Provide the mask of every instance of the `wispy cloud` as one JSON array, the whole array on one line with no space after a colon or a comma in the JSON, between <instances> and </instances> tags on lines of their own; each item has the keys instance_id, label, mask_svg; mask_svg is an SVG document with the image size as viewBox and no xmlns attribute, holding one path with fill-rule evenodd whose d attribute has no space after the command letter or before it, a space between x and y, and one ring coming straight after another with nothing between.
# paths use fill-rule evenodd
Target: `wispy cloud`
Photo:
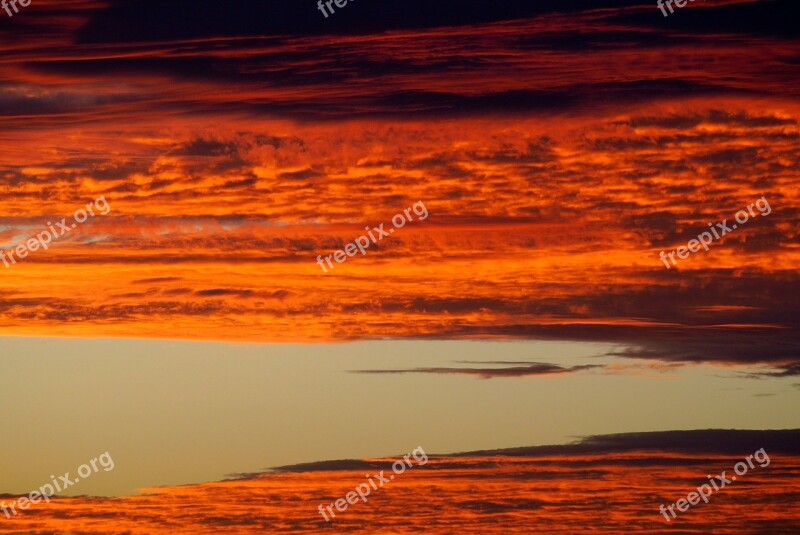
<instances>
[{"instance_id":1,"label":"wispy cloud","mask_svg":"<svg viewBox=\"0 0 800 535\"><path fill-rule=\"evenodd\" d=\"M759 372L747 374L749 377L756 378L775 378L796 377L800 376L800 362L795 362L791 363L787 363L779 365L768 371Z\"/></svg>"},{"instance_id":2,"label":"wispy cloud","mask_svg":"<svg viewBox=\"0 0 800 535\"><path fill-rule=\"evenodd\" d=\"M356 370L351 373L380 374L394 374L415 373L438 374L469 375L484 378L540 376L575 373L582 371L604 368L604 365L580 365L565 367L553 364L533 362L501 362L487 361L483 362L477 361L476 364L483 364L492 365L505 364L509 367L498 367L478 368L456 367L451 368L443 367L426 367L407 369L383 370ZM517 367L513 364L522 364Z\"/></svg>"}]
</instances>

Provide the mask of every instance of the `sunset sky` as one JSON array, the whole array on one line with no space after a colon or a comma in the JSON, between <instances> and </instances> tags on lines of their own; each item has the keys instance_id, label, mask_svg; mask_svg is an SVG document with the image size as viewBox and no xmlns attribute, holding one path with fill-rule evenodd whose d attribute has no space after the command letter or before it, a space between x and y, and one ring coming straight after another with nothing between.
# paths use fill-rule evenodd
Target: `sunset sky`
<instances>
[{"instance_id":1,"label":"sunset sky","mask_svg":"<svg viewBox=\"0 0 800 535\"><path fill-rule=\"evenodd\" d=\"M450 460L454 476L402 475L407 494L385 490L385 516L369 503L360 505L363 524L330 523L337 529L402 531L405 501L430 515L414 476L461 502L472 487L503 499L502 474L539 473L539 449L522 466L494 459L505 449L551 445L559 489L593 481L574 466L574 440L626 433L747 429L727 446L721 432L702 435L703 451L686 452L670 440L657 452L632 438L622 450L612 441L606 468L617 485L640 475L620 458L638 456L681 479L703 478L693 454L729 467L784 430L800 429L800 51L796 7L787 0L708 0L692 2L665 18L652 0L541 0L526 2L352 0L326 19L312 0L169 0L36 0L10 17L0 9L0 252L8 265L0 265L0 404L4 423L0 444L0 500L11 501L108 450L117 464L61 494L104 496L103 511L127 511L150 492L167 493L178 507L203 509L190 523L177 513L152 525L90 516L92 499L59 498L8 519L0 512L0 532L170 533L170 522L203 526L203 518L232 532L314 530L317 505L344 495L364 478L348 464L298 490L284 474L257 475L271 468L340 459L392 459L422 445L431 455L479 452ZM548 510L538 489L510 515L485 525L466 508L449 510L428 526L436 532L510 530L540 521L565 534L601 511ZM763 521L759 533L797 533L800 521L777 505L758 520L746 500L762 501L744 484L734 487L744 501L692 508L693 527L735 514L742 526ZM616 508L598 525L650 532L665 526L651 497L665 492L652 480L622 505L612 487L597 487ZM325 273L317 262L416 205L426 212ZM786 446L784 465L758 469L764 485L797 504L800 450ZM723 220L733 230L668 269L661 259ZM17 248L65 218L69 232L23 258ZM231 483L246 499L212 511L202 504ZM74 212L102 197L110 209L72 227ZM273 514L279 524L234 521L240 509L250 517ZM762 199L744 224L734 215ZM673 501L692 489L687 482L669 493ZM799 524L769 524L780 517Z\"/></svg>"}]
</instances>

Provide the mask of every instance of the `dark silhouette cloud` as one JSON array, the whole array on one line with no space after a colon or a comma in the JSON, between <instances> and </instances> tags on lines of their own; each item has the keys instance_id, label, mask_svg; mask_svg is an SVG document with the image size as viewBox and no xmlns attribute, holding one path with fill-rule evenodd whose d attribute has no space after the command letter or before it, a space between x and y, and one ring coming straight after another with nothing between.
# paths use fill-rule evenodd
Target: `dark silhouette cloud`
<instances>
[{"instance_id":1,"label":"dark silhouette cloud","mask_svg":"<svg viewBox=\"0 0 800 535\"><path fill-rule=\"evenodd\" d=\"M743 453L750 453L763 447L767 452L800 454L800 429L764 430L706 429L708 430L682 430L626 433L589 436L567 445L541 446L468 452L457 455L498 455L523 456L557 453L562 454L599 454L616 452L650 450L654 451L707 454L718 453L736 455Z\"/></svg>"},{"instance_id":2,"label":"dark silhouette cloud","mask_svg":"<svg viewBox=\"0 0 800 535\"><path fill-rule=\"evenodd\" d=\"M480 0L442 0L434 3L423 0L354 2L325 18L314 2L283 2L279 0L241 0L227 4L224 8L212 0L174 0L168 3L151 0L114 0L104 9L99 10L79 33L80 43L107 43L185 39L199 39L212 37L285 36L367 33L379 31L468 25L537 17L554 13L573 14L594 11L601 20L641 29L662 29L664 24L662 14L653 6L646 9L622 9L642 6L637 0L541 0L537 2L512 2L493 4ZM797 36L797 26L791 23L794 5L787 0L770 1L769 9L752 2L692 6L691 16L673 17L668 21L670 30L696 33L709 32L750 32L762 35ZM581 34L565 42L569 47L580 41ZM625 36L617 34L617 41Z\"/></svg>"},{"instance_id":3,"label":"dark silhouette cloud","mask_svg":"<svg viewBox=\"0 0 800 535\"><path fill-rule=\"evenodd\" d=\"M604 368L604 365L582 365L567 367L552 364L529 362L519 366L477 368L455 367L451 368L439 367L386 370L358 370L351 373L378 374L393 374L416 373L462 375L470 375L486 379L500 377L515 377L538 376L575 373L588 370ZM518 363L498 362L487 361L483 363L489 365L503 364L508 365Z\"/></svg>"},{"instance_id":4,"label":"dark silhouette cloud","mask_svg":"<svg viewBox=\"0 0 800 535\"><path fill-rule=\"evenodd\" d=\"M627 433L587 436L568 444L481 450L447 454L437 454L426 452L430 459L436 459L436 470L459 466L459 458L504 456L513 457L531 457L561 455L566 457L648 451L653 452L671 452L685 455L720 454L735 456L751 453L762 448L769 454L775 453L796 455L800 454L800 429L764 430L707 429L703 430L680 430ZM377 464L373 462L352 459L326 461L285 466L270 469L277 472L297 472L339 470L363 470L379 466L390 467L392 462ZM655 462L660 463L666 462L661 455L652 459L631 459L627 461L630 465L644 465ZM707 459L699 458L690 460L678 458L674 460L675 465L695 464L700 465L707 463ZM257 477L259 474L242 474L241 477ZM556 459L550 462L557 466L561 461ZM487 459L486 467L492 466L492 461Z\"/></svg>"}]
</instances>

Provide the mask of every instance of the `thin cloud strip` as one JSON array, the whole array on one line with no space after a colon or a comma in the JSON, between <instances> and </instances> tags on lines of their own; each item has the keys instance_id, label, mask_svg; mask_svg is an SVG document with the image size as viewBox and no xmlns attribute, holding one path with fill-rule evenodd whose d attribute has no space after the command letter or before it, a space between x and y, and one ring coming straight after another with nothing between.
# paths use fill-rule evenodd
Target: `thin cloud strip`
<instances>
[{"instance_id":1,"label":"thin cloud strip","mask_svg":"<svg viewBox=\"0 0 800 535\"><path fill-rule=\"evenodd\" d=\"M567 367L546 363L530 362L523 366L484 368L470 368L424 367L408 369L382 370L357 370L350 373L373 374L399 374L414 373L460 375L475 376L486 379L501 377L515 377L544 376L577 373L577 372L604 368L604 365L579 365ZM485 364L502 364L489 361Z\"/></svg>"}]
</instances>

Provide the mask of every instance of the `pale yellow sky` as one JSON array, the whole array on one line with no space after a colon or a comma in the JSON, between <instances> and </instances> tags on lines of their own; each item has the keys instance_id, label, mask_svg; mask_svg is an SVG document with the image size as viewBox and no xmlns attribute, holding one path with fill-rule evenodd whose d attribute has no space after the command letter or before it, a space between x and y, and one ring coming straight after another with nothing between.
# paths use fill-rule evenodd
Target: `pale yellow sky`
<instances>
[{"instance_id":1,"label":"pale yellow sky","mask_svg":"<svg viewBox=\"0 0 800 535\"><path fill-rule=\"evenodd\" d=\"M99 473L70 488L66 495L87 494L110 495L135 493L139 487L217 480L236 472L250 472L276 466L329 459L395 455L421 445L428 452L441 453L569 442L577 436L635 431L711 428L767 429L800 427L800 391L791 379L755 380L738 374L746 370L695 365L660 373L645 361L599 357L611 349L610 345L545 342L391 341L309 345L243 344L126 339L0 338L0 407L4 422L0 446L0 493L25 493L49 481L50 474L61 475L108 450L116 464L114 471ZM455 361L534 361L569 366L603 363L623 367L543 376L486 379L465 375L409 373L405 374L356 374L350 370L485 366Z\"/></svg>"}]
</instances>

